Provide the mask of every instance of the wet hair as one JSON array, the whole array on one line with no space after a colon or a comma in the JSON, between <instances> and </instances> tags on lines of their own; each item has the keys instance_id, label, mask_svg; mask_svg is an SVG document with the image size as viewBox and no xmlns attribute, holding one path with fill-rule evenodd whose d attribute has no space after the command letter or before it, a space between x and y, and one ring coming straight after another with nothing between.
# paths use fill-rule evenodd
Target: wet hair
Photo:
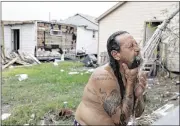
<instances>
[{"instance_id":1,"label":"wet hair","mask_svg":"<svg viewBox=\"0 0 180 126\"><path fill-rule=\"evenodd\" d=\"M120 86L121 95L122 99L124 97L125 87L123 83L122 77L120 71L119 72L120 67L118 61L114 59L112 55L111 56L111 51L113 51L114 50L119 52L120 50L120 45L119 43L121 42L116 41L116 37L124 34L126 33L130 34L126 31L118 31L114 33L108 38L107 43L107 50L108 52L110 65L113 70L114 73L118 81L119 86Z\"/></svg>"}]
</instances>

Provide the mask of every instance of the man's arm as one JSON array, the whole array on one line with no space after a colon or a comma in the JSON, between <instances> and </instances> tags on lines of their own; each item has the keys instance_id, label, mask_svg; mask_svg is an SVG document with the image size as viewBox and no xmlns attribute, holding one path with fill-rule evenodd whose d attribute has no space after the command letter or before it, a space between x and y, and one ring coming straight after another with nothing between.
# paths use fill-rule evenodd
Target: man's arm
<instances>
[{"instance_id":1,"label":"man's arm","mask_svg":"<svg viewBox=\"0 0 180 126\"><path fill-rule=\"evenodd\" d=\"M141 116L144 111L145 107L145 103L144 99L145 95L143 95L139 96L136 100L138 101L136 101L137 103L135 105L135 116L136 118Z\"/></svg>"},{"instance_id":2,"label":"man's arm","mask_svg":"<svg viewBox=\"0 0 180 126\"><path fill-rule=\"evenodd\" d=\"M138 77L138 82L134 91L135 91L135 101L136 99L135 106L135 117L140 117L144 111L145 107L145 94L143 93L145 90L146 84L147 86L147 80L146 82L147 78L147 73L141 73L139 79Z\"/></svg>"}]
</instances>

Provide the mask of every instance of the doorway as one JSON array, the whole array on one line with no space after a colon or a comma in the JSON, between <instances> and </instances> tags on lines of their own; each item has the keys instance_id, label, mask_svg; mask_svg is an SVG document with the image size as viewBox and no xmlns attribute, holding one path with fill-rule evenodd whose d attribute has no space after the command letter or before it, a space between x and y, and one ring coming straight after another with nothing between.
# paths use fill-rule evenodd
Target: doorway
<instances>
[{"instance_id":1,"label":"doorway","mask_svg":"<svg viewBox=\"0 0 180 126\"><path fill-rule=\"evenodd\" d=\"M12 51L18 51L20 48L20 30L18 29L13 29L12 32Z\"/></svg>"}]
</instances>

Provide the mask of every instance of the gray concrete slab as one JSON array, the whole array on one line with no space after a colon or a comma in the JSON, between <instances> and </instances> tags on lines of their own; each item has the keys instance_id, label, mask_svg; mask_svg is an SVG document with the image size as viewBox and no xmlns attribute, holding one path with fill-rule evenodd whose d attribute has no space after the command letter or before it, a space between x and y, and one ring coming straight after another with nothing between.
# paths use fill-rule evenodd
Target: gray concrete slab
<instances>
[{"instance_id":1,"label":"gray concrete slab","mask_svg":"<svg viewBox=\"0 0 180 126\"><path fill-rule=\"evenodd\" d=\"M153 125L179 125L179 106L176 107L176 108L171 111L165 116L164 116L152 124Z\"/></svg>"}]
</instances>

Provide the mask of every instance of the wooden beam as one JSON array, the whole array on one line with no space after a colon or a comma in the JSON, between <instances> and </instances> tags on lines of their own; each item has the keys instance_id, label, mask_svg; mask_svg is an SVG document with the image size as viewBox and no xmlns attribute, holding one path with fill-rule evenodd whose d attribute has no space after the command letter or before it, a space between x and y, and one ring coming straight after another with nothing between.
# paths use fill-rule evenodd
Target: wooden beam
<instances>
[{"instance_id":1,"label":"wooden beam","mask_svg":"<svg viewBox=\"0 0 180 126\"><path fill-rule=\"evenodd\" d=\"M9 62L9 63L3 66L2 65L2 70L9 66L18 60L18 57L17 57L13 59Z\"/></svg>"}]
</instances>

